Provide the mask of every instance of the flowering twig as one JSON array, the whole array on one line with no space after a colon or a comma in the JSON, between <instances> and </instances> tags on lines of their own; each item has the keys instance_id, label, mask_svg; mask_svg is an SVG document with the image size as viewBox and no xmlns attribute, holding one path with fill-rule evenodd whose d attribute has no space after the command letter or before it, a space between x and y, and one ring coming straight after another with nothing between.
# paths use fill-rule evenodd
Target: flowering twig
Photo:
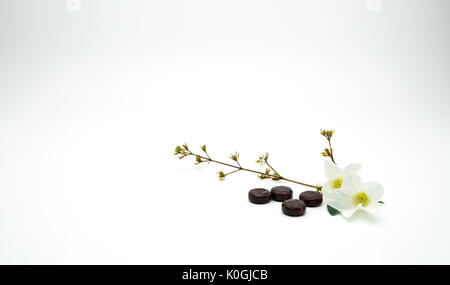
<instances>
[{"instance_id":1,"label":"flowering twig","mask_svg":"<svg viewBox=\"0 0 450 285\"><path fill-rule=\"evenodd\" d=\"M331 146L331 138L334 132L334 130L321 130L321 135L325 137L327 139L329 147L325 148L323 152L321 154L326 157L330 157L331 161L335 164L336 164L333 154L333 149Z\"/></svg>"},{"instance_id":2,"label":"flowering twig","mask_svg":"<svg viewBox=\"0 0 450 285\"><path fill-rule=\"evenodd\" d=\"M256 162L262 165L266 165L269 167L263 172L247 168L242 167L239 161L239 154L240 153L236 152L230 155L230 159L237 163L236 165L212 159L206 150L206 145L201 145L201 150L203 151L204 155L199 154L192 152L186 144L176 146L174 155L175 155L182 159L189 156L194 156L195 158L196 164L207 162L211 162L223 165L229 167L236 169L228 173L225 173L222 171L217 172L221 181L227 176L240 171L245 171L254 173L258 174L258 177L262 179L283 180L309 187L314 188L320 191L321 185L314 185L301 182L281 176L268 162L269 153L267 153L259 157L259 158Z\"/></svg>"}]
</instances>

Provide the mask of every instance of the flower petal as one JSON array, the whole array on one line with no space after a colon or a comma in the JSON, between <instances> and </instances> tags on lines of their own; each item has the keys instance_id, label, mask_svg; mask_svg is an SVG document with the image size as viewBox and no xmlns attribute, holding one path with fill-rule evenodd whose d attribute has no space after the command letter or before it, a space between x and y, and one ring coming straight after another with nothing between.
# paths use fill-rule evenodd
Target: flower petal
<instances>
[{"instance_id":1,"label":"flower petal","mask_svg":"<svg viewBox=\"0 0 450 285\"><path fill-rule=\"evenodd\" d=\"M347 218L351 217L357 210L361 209L361 207L359 204L358 206L351 209L346 210L342 211L341 212L342 215Z\"/></svg>"},{"instance_id":2,"label":"flower petal","mask_svg":"<svg viewBox=\"0 0 450 285\"><path fill-rule=\"evenodd\" d=\"M350 195L362 190L363 186L363 184L362 180L359 175L356 174L351 172L347 172L349 173L344 174L343 182L342 185L341 190L345 191Z\"/></svg>"},{"instance_id":3,"label":"flower petal","mask_svg":"<svg viewBox=\"0 0 450 285\"><path fill-rule=\"evenodd\" d=\"M322 186L322 190L321 191L323 195L325 195L331 192L332 190L330 186L330 183L328 179Z\"/></svg>"},{"instance_id":4,"label":"flower petal","mask_svg":"<svg viewBox=\"0 0 450 285\"><path fill-rule=\"evenodd\" d=\"M350 210L356 206L352 203L352 198L351 194L341 190L335 190L330 192L326 195L324 197L325 202L332 207L340 211L341 212L345 211Z\"/></svg>"},{"instance_id":5,"label":"flower petal","mask_svg":"<svg viewBox=\"0 0 450 285\"><path fill-rule=\"evenodd\" d=\"M372 212L373 214L378 206L377 205L371 206L369 205L365 207L361 207L360 209L367 212L372 214Z\"/></svg>"},{"instance_id":6,"label":"flower petal","mask_svg":"<svg viewBox=\"0 0 450 285\"><path fill-rule=\"evenodd\" d=\"M344 172L354 172L359 173L361 169L362 165L359 163L348 164L344 169Z\"/></svg>"},{"instance_id":7,"label":"flower petal","mask_svg":"<svg viewBox=\"0 0 450 285\"><path fill-rule=\"evenodd\" d=\"M378 206L378 202L381 198L384 192L383 186L381 184L374 182L367 182L369 183L365 183L362 187L363 191L368 195L370 200L368 205L364 208L371 210L377 206Z\"/></svg>"},{"instance_id":8,"label":"flower petal","mask_svg":"<svg viewBox=\"0 0 450 285\"><path fill-rule=\"evenodd\" d=\"M344 170L338 167L333 163L328 160L325 160L325 168L324 166L325 172L325 176L328 178L335 178L335 177L343 175Z\"/></svg>"}]
</instances>

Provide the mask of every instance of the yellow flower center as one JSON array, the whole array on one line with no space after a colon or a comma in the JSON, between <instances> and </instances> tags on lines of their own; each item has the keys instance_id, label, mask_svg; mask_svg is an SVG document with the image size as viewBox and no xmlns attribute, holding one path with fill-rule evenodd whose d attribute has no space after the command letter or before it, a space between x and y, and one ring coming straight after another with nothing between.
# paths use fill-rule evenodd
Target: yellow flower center
<instances>
[{"instance_id":1,"label":"yellow flower center","mask_svg":"<svg viewBox=\"0 0 450 285\"><path fill-rule=\"evenodd\" d=\"M358 205L360 204L364 207L365 207L369 204L370 200L368 196L365 192L359 192L355 194L354 194L352 198L353 203L354 205Z\"/></svg>"},{"instance_id":2,"label":"yellow flower center","mask_svg":"<svg viewBox=\"0 0 450 285\"><path fill-rule=\"evenodd\" d=\"M338 177L337 177L330 181L330 185L332 189L338 189L342 186L343 178L344 177L340 176Z\"/></svg>"}]
</instances>

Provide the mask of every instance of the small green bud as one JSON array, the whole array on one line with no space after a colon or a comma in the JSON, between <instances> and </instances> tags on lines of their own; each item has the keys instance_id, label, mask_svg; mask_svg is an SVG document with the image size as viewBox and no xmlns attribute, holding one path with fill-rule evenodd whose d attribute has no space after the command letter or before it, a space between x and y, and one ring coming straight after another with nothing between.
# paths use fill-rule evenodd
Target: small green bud
<instances>
[{"instance_id":1,"label":"small green bud","mask_svg":"<svg viewBox=\"0 0 450 285\"><path fill-rule=\"evenodd\" d=\"M180 146L178 144L175 148L174 155L176 155L180 154L181 150L182 150Z\"/></svg>"},{"instance_id":2,"label":"small green bud","mask_svg":"<svg viewBox=\"0 0 450 285\"><path fill-rule=\"evenodd\" d=\"M261 165L264 165L265 163L262 156L259 156L258 160L256 160L256 164L257 163Z\"/></svg>"},{"instance_id":3,"label":"small green bud","mask_svg":"<svg viewBox=\"0 0 450 285\"><path fill-rule=\"evenodd\" d=\"M223 171L218 171L220 172L217 172L219 180L222 180L220 181L224 180L224 179L226 175Z\"/></svg>"},{"instance_id":4,"label":"small green bud","mask_svg":"<svg viewBox=\"0 0 450 285\"><path fill-rule=\"evenodd\" d=\"M202 151L206 152L206 145L202 145L201 147Z\"/></svg>"},{"instance_id":5,"label":"small green bud","mask_svg":"<svg viewBox=\"0 0 450 285\"><path fill-rule=\"evenodd\" d=\"M238 151L237 153L236 151L235 153L230 155L230 159L232 159L234 161L238 161L239 155Z\"/></svg>"},{"instance_id":6,"label":"small green bud","mask_svg":"<svg viewBox=\"0 0 450 285\"><path fill-rule=\"evenodd\" d=\"M321 135L325 137L329 140L330 140L334 132L334 130L322 130L321 128L321 132L320 130Z\"/></svg>"},{"instance_id":7,"label":"small green bud","mask_svg":"<svg viewBox=\"0 0 450 285\"><path fill-rule=\"evenodd\" d=\"M185 150L189 150L187 143L185 143L182 145Z\"/></svg>"},{"instance_id":8,"label":"small green bud","mask_svg":"<svg viewBox=\"0 0 450 285\"><path fill-rule=\"evenodd\" d=\"M180 160L188 155L186 153L185 151L181 146L177 145L175 148L174 155L178 155L178 157Z\"/></svg>"},{"instance_id":9,"label":"small green bud","mask_svg":"<svg viewBox=\"0 0 450 285\"><path fill-rule=\"evenodd\" d=\"M277 173L275 172L273 175L272 181L273 180L277 181L281 179L281 176Z\"/></svg>"},{"instance_id":10,"label":"small green bud","mask_svg":"<svg viewBox=\"0 0 450 285\"><path fill-rule=\"evenodd\" d=\"M331 156L331 153L329 148L325 148L323 152L321 152L321 155L325 157L330 156Z\"/></svg>"},{"instance_id":11,"label":"small green bud","mask_svg":"<svg viewBox=\"0 0 450 285\"><path fill-rule=\"evenodd\" d=\"M256 160L256 164L257 163L261 165L264 165L266 162L269 156L269 153L266 152L265 154L258 157L258 160Z\"/></svg>"}]
</instances>

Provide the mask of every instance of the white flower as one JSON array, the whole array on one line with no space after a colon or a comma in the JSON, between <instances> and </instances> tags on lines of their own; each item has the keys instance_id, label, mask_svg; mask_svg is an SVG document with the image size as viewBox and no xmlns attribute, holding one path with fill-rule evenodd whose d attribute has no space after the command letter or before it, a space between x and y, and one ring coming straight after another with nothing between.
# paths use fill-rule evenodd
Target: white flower
<instances>
[{"instance_id":1,"label":"white flower","mask_svg":"<svg viewBox=\"0 0 450 285\"><path fill-rule=\"evenodd\" d=\"M361 209L371 213L379 206L379 201L382 196L384 191L382 186L375 182L370 182L363 184L361 178L356 174L349 172L344 175L342 185L340 189L329 193L324 198L327 204L332 207L341 212L344 217L351 217L357 210Z\"/></svg>"},{"instance_id":2,"label":"white flower","mask_svg":"<svg viewBox=\"0 0 450 285\"><path fill-rule=\"evenodd\" d=\"M341 168L337 166L333 163L328 160L325 160L325 172L326 180L322 188L322 194L326 195L334 190L341 188L345 174L350 173L355 173L359 172L361 168L361 164L348 164L345 168Z\"/></svg>"}]
</instances>

